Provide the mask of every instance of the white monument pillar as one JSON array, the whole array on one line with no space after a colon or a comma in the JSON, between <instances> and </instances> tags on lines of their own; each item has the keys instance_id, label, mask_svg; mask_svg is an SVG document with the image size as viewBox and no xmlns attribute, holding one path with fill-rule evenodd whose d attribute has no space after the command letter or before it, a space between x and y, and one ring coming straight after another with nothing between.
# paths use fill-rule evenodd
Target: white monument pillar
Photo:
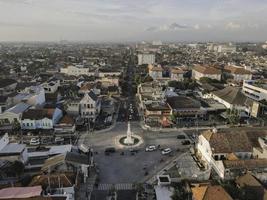
<instances>
[{"instance_id":1,"label":"white monument pillar","mask_svg":"<svg viewBox=\"0 0 267 200\"><path fill-rule=\"evenodd\" d=\"M128 122L127 136L125 140L124 139L124 143L130 145L134 144L134 138L132 138L132 133L130 127L130 122Z\"/></svg>"}]
</instances>

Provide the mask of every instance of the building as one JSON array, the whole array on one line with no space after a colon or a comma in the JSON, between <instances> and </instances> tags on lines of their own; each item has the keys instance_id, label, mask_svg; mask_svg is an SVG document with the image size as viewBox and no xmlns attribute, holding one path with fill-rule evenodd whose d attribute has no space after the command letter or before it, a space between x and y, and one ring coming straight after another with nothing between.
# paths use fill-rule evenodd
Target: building
<instances>
[{"instance_id":1,"label":"building","mask_svg":"<svg viewBox=\"0 0 267 200\"><path fill-rule=\"evenodd\" d=\"M267 198L267 191L265 188L258 179L254 177L251 173L246 173L246 174L239 177L235 180L235 184L236 183L238 188L242 190L243 190L244 194L248 200L266 200Z\"/></svg>"},{"instance_id":2,"label":"building","mask_svg":"<svg viewBox=\"0 0 267 200\"><path fill-rule=\"evenodd\" d=\"M251 80L252 78L252 74L251 72L247 70L242 67L232 66L225 66L224 69L224 73L228 79L230 79L236 82L243 82L243 80Z\"/></svg>"},{"instance_id":3,"label":"building","mask_svg":"<svg viewBox=\"0 0 267 200\"><path fill-rule=\"evenodd\" d=\"M83 119L87 119L90 121L95 121L96 118L100 111L101 102L99 98L96 96L94 92L90 91L90 92L85 94L83 98L81 99L80 104L80 114Z\"/></svg>"},{"instance_id":4,"label":"building","mask_svg":"<svg viewBox=\"0 0 267 200\"><path fill-rule=\"evenodd\" d=\"M8 134L6 133L0 139L0 160L6 160L11 162L18 161L25 163L28 161L28 152L25 144L10 143Z\"/></svg>"},{"instance_id":5,"label":"building","mask_svg":"<svg viewBox=\"0 0 267 200\"><path fill-rule=\"evenodd\" d=\"M82 154L74 152L66 152L66 153L58 155L52 157L47 159L42 167L41 171L44 172L49 173L47 172L54 173L54 172L61 173L66 173L66 172L78 174L83 174L85 181L88 176L89 168L91 165L91 161L92 161L89 155Z\"/></svg>"},{"instance_id":6,"label":"building","mask_svg":"<svg viewBox=\"0 0 267 200\"><path fill-rule=\"evenodd\" d=\"M10 94L15 91L17 85L17 81L12 79L0 79L0 95L6 95Z\"/></svg>"},{"instance_id":7,"label":"building","mask_svg":"<svg viewBox=\"0 0 267 200\"><path fill-rule=\"evenodd\" d=\"M61 68L60 71L61 73L71 76L78 76L82 75L95 76L95 71L90 71L90 68L85 67L82 65L77 65L73 66L69 66Z\"/></svg>"},{"instance_id":8,"label":"building","mask_svg":"<svg viewBox=\"0 0 267 200\"><path fill-rule=\"evenodd\" d=\"M241 88L239 88L230 86L221 90L213 91L212 94L212 98L220 103L221 103L227 108L232 110L235 109L241 111L245 111L246 109L245 103L247 99L247 98L242 92Z\"/></svg>"},{"instance_id":9,"label":"building","mask_svg":"<svg viewBox=\"0 0 267 200\"><path fill-rule=\"evenodd\" d=\"M257 101L267 100L267 81L248 80L244 80L242 89L245 95L252 99L256 100Z\"/></svg>"},{"instance_id":10,"label":"building","mask_svg":"<svg viewBox=\"0 0 267 200\"><path fill-rule=\"evenodd\" d=\"M197 154L207 165L212 167L219 177L223 179L233 179L238 176L243 174L246 170L250 170L254 174L257 176L262 177L266 176L267 162L266 156L266 152L263 152L259 143L259 138L266 137L266 133L262 131L257 132L253 131L246 132L242 131L236 131L218 132L215 128L212 132L211 130L205 131L199 135L198 140L197 147ZM262 158L258 158L260 152L262 152L261 157Z\"/></svg>"},{"instance_id":11,"label":"building","mask_svg":"<svg viewBox=\"0 0 267 200\"><path fill-rule=\"evenodd\" d=\"M192 192L193 195L192 200L216 200L214 199L223 200L233 200L233 198L226 192L222 186L218 185L205 185L201 186L202 185L194 187L191 188Z\"/></svg>"},{"instance_id":12,"label":"building","mask_svg":"<svg viewBox=\"0 0 267 200\"><path fill-rule=\"evenodd\" d=\"M214 48L216 49L218 53L232 53L236 52L236 46L232 45L219 45L216 47Z\"/></svg>"},{"instance_id":13,"label":"building","mask_svg":"<svg viewBox=\"0 0 267 200\"><path fill-rule=\"evenodd\" d=\"M170 116L171 109L167 103L159 102L151 102L153 103L149 103L145 104L144 113L144 119L145 123L153 123L160 124L165 126L169 126L171 122L168 119Z\"/></svg>"},{"instance_id":14,"label":"building","mask_svg":"<svg viewBox=\"0 0 267 200\"><path fill-rule=\"evenodd\" d=\"M55 93L58 89L58 88L60 85L60 80L58 80L52 79L42 84L43 89L44 87L45 93Z\"/></svg>"},{"instance_id":15,"label":"building","mask_svg":"<svg viewBox=\"0 0 267 200\"><path fill-rule=\"evenodd\" d=\"M43 87L41 86L32 86L24 89L23 91L12 98L11 99L12 104L16 104L22 102L26 103L32 106L41 107L45 104L45 91Z\"/></svg>"},{"instance_id":16,"label":"building","mask_svg":"<svg viewBox=\"0 0 267 200\"><path fill-rule=\"evenodd\" d=\"M171 109L171 114L176 116L180 118L195 118L199 116L201 116L205 114L205 110L201 110L201 106L200 102L189 97L183 96L170 96L172 97L167 97L166 101L170 107Z\"/></svg>"},{"instance_id":17,"label":"building","mask_svg":"<svg viewBox=\"0 0 267 200\"><path fill-rule=\"evenodd\" d=\"M148 65L149 74L152 79L153 77L153 80L160 79L162 78L163 69L162 68L160 65L156 66L150 65Z\"/></svg>"},{"instance_id":18,"label":"building","mask_svg":"<svg viewBox=\"0 0 267 200\"><path fill-rule=\"evenodd\" d=\"M75 131L75 122L72 117L68 116L69 115L64 115L57 124L54 125L54 131L57 133L74 133Z\"/></svg>"},{"instance_id":19,"label":"building","mask_svg":"<svg viewBox=\"0 0 267 200\"><path fill-rule=\"evenodd\" d=\"M1 114L0 115L0 124L10 124L18 122L17 123L19 124L21 122L22 114L31 107L29 104L23 103L18 103L18 104L6 110Z\"/></svg>"},{"instance_id":20,"label":"building","mask_svg":"<svg viewBox=\"0 0 267 200\"><path fill-rule=\"evenodd\" d=\"M21 123L21 128L25 130L26 129L31 129L29 130L36 129L53 129L54 125L61 119L63 115L61 110L58 108L54 109L30 109L23 113Z\"/></svg>"},{"instance_id":21,"label":"building","mask_svg":"<svg viewBox=\"0 0 267 200\"><path fill-rule=\"evenodd\" d=\"M0 196L2 200L19 200L17 199L24 200L68 200L75 200L69 194L65 194L64 189L63 191L62 189L63 193L59 191L59 193L46 195L42 194L44 193L41 186L39 184L38 186L26 187L13 187L5 188L0 190Z\"/></svg>"},{"instance_id":22,"label":"building","mask_svg":"<svg viewBox=\"0 0 267 200\"><path fill-rule=\"evenodd\" d=\"M185 74L184 70L183 70L180 68L171 68L170 71L170 79L172 80L179 81L183 81L184 79L184 72Z\"/></svg>"},{"instance_id":23,"label":"building","mask_svg":"<svg viewBox=\"0 0 267 200\"><path fill-rule=\"evenodd\" d=\"M119 69L114 68L102 67L104 68L100 68L96 70L96 74L95 76L100 78L109 77L117 77L121 75L121 71L117 70Z\"/></svg>"},{"instance_id":24,"label":"building","mask_svg":"<svg viewBox=\"0 0 267 200\"><path fill-rule=\"evenodd\" d=\"M213 67L207 66L197 65L196 64L192 70L192 78L196 80L200 80L202 78L207 77L205 78L215 79L219 81L221 80L221 70L218 69Z\"/></svg>"},{"instance_id":25,"label":"building","mask_svg":"<svg viewBox=\"0 0 267 200\"><path fill-rule=\"evenodd\" d=\"M144 53L142 54L138 54L138 65L149 64L154 64L155 62L155 56L154 54Z\"/></svg>"}]
</instances>

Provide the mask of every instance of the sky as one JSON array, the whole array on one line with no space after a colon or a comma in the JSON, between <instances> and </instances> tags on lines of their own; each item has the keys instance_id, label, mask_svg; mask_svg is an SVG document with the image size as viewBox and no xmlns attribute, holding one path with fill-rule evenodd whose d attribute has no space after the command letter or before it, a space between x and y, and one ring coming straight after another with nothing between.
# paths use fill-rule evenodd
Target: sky
<instances>
[{"instance_id":1,"label":"sky","mask_svg":"<svg viewBox=\"0 0 267 200\"><path fill-rule=\"evenodd\" d=\"M0 41L57 41L61 40L80 41L118 42L131 41L153 40L172 41L267 41L267 0L0 0Z\"/></svg>"}]
</instances>

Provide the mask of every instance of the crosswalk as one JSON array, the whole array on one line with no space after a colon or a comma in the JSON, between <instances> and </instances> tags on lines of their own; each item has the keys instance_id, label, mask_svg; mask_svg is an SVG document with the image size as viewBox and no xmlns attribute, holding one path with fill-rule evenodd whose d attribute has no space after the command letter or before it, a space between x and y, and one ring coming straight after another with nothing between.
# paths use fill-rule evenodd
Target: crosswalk
<instances>
[{"instance_id":1,"label":"crosswalk","mask_svg":"<svg viewBox=\"0 0 267 200\"><path fill-rule=\"evenodd\" d=\"M122 183L118 184L99 184L97 190L109 190L114 188L116 190L132 190L133 188L133 184L129 183Z\"/></svg>"}]
</instances>

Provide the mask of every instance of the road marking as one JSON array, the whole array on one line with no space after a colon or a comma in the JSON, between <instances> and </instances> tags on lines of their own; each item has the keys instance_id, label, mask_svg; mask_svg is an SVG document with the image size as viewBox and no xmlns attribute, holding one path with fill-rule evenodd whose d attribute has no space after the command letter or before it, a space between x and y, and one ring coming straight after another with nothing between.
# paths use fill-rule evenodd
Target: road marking
<instances>
[{"instance_id":1,"label":"road marking","mask_svg":"<svg viewBox=\"0 0 267 200\"><path fill-rule=\"evenodd\" d=\"M116 190L132 190L133 188L133 184L129 183L122 183L118 184L99 184L97 190L111 190L113 188Z\"/></svg>"}]
</instances>

